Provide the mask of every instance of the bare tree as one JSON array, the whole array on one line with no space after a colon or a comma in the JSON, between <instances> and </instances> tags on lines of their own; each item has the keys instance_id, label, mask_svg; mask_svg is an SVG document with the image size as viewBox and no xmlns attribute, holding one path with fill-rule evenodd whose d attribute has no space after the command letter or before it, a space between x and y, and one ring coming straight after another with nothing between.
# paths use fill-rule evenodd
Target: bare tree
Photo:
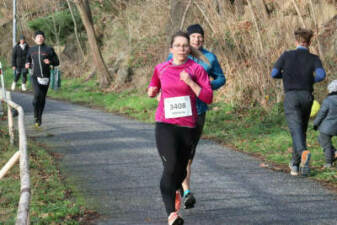
<instances>
[{"instance_id":1,"label":"bare tree","mask_svg":"<svg viewBox=\"0 0 337 225\"><path fill-rule=\"evenodd\" d=\"M86 30L88 38L88 41L91 49L98 73L99 79L100 87L104 88L108 86L111 82L111 78L107 68L104 62L101 52L97 43L97 41L95 31L93 26L90 8L89 1L87 0L74 0L75 3L80 14L81 18Z\"/></svg>"},{"instance_id":2,"label":"bare tree","mask_svg":"<svg viewBox=\"0 0 337 225\"><path fill-rule=\"evenodd\" d=\"M184 18L185 8L186 10L188 5L187 1L181 0L170 0L170 9L171 23L169 27L170 35L168 36L170 36L174 33L180 29L180 26L182 22L182 18Z\"/></svg>"},{"instance_id":3,"label":"bare tree","mask_svg":"<svg viewBox=\"0 0 337 225\"><path fill-rule=\"evenodd\" d=\"M60 40L61 26L57 24L55 16L55 13L52 13L52 16L53 28L52 32L55 37L56 41L57 49L58 52L60 49ZM58 11L58 3L57 1L53 1L52 3L51 1L51 5L55 11ZM60 58L61 56L60 52L59 52L56 53L58 54ZM61 62L61 59L60 60Z\"/></svg>"},{"instance_id":4,"label":"bare tree","mask_svg":"<svg viewBox=\"0 0 337 225\"><path fill-rule=\"evenodd\" d=\"M306 26L304 22L303 18L299 9L295 1L296 0L292 0L292 2L297 13L300 19L300 21L302 24L303 28L306 28Z\"/></svg>"},{"instance_id":5,"label":"bare tree","mask_svg":"<svg viewBox=\"0 0 337 225\"><path fill-rule=\"evenodd\" d=\"M69 10L71 14L74 25L74 31L75 35L79 50L80 50L83 60L85 59L85 56L79 40L78 33L77 25L73 12L71 5L69 1L70 0L66 0L68 5Z\"/></svg>"},{"instance_id":6,"label":"bare tree","mask_svg":"<svg viewBox=\"0 0 337 225\"><path fill-rule=\"evenodd\" d=\"M264 55L264 50L261 36L260 31L258 24L253 8L251 1L252 0L247 0L250 12L251 12L252 18L255 25L258 37L260 48L261 51Z\"/></svg>"},{"instance_id":7,"label":"bare tree","mask_svg":"<svg viewBox=\"0 0 337 225\"><path fill-rule=\"evenodd\" d=\"M309 1L310 5L312 14L312 17L314 21L315 25L315 29L317 33L316 37L318 45L319 53L319 54L321 58L324 58L324 54L321 43L319 37L319 29L316 17L316 15L312 1L312 0Z\"/></svg>"}]
</instances>

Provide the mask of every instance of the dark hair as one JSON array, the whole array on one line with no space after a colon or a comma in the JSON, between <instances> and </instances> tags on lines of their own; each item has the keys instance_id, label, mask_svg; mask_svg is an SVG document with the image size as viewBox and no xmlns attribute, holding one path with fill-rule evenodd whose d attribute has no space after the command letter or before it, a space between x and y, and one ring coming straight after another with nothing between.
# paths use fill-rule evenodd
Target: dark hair
<instances>
[{"instance_id":1,"label":"dark hair","mask_svg":"<svg viewBox=\"0 0 337 225\"><path fill-rule=\"evenodd\" d=\"M19 40L25 40L25 39L24 35L20 35Z\"/></svg>"},{"instance_id":2,"label":"dark hair","mask_svg":"<svg viewBox=\"0 0 337 225\"><path fill-rule=\"evenodd\" d=\"M294 33L296 41L298 41L300 43L305 43L309 44L313 35L313 31L308 29L300 28L299 28L295 30Z\"/></svg>"},{"instance_id":3,"label":"dark hair","mask_svg":"<svg viewBox=\"0 0 337 225\"><path fill-rule=\"evenodd\" d=\"M198 33L202 35L203 37L204 35L204 31L200 24L192 24L194 25L189 25L191 26L187 27L187 32L189 36L194 33Z\"/></svg>"},{"instance_id":4,"label":"dark hair","mask_svg":"<svg viewBox=\"0 0 337 225\"><path fill-rule=\"evenodd\" d=\"M172 35L170 45L171 49L173 46L173 44L176 37L183 37L187 39L190 49L190 55L193 57L200 59L208 64L210 64L208 60L199 50L194 48L190 46L190 40L189 36L186 32L180 31L179 31Z\"/></svg>"},{"instance_id":5,"label":"dark hair","mask_svg":"<svg viewBox=\"0 0 337 225\"><path fill-rule=\"evenodd\" d=\"M171 49L173 47L173 43L176 37L183 37L187 39L189 44L190 39L188 34L187 33L182 31L180 31L176 32L176 33L172 35L170 45Z\"/></svg>"},{"instance_id":6,"label":"dark hair","mask_svg":"<svg viewBox=\"0 0 337 225\"><path fill-rule=\"evenodd\" d=\"M40 31L36 31L35 34L34 38L35 37L38 35L42 35L44 38L45 36L44 32L39 30Z\"/></svg>"}]
</instances>

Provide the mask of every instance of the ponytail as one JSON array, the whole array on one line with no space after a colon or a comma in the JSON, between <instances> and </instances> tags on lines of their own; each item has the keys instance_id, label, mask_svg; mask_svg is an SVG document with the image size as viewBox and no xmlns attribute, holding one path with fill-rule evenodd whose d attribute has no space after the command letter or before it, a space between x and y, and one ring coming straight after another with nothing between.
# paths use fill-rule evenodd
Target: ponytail
<instances>
[{"instance_id":1,"label":"ponytail","mask_svg":"<svg viewBox=\"0 0 337 225\"><path fill-rule=\"evenodd\" d=\"M203 61L207 64L210 65L210 63L207 58L203 55L201 51L191 46L190 47L190 55L193 57Z\"/></svg>"}]
</instances>

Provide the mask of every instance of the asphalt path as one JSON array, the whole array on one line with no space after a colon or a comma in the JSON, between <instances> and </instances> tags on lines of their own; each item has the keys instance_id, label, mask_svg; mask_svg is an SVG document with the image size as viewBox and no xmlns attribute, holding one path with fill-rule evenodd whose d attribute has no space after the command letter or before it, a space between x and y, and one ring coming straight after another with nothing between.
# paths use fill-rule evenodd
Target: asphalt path
<instances>
[{"instance_id":1,"label":"asphalt path","mask_svg":"<svg viewBox=\"0 0 337 225\"><path fill-rule=\"evenodd\" d=\"M162 165L155 146L154 131L154 125L144 123L102 111L72 104L48 99L43 117L42 126L40 130L33 129L32 96L19 93L13 93L13 100L23 106L25 113L25 123L28 136L49 144L53 152L61 155L60 164L62 175L70 179L83 194L89 205L102 215L93 223L100 225L161 225L167 224L167 219L159 189L159 182L162 170ZM192 167L192 189L197 200L196 208L181 211L186 225L223 225L227 224L236 225L257 224L262 225L281 224L326 225L337 224L337 204L336 195L310 179L294 177L282 172L276 172L269 169L259 167L260 161L244 154L232 150L208 140L201 140Z\"/></svg>"}]
</instances>

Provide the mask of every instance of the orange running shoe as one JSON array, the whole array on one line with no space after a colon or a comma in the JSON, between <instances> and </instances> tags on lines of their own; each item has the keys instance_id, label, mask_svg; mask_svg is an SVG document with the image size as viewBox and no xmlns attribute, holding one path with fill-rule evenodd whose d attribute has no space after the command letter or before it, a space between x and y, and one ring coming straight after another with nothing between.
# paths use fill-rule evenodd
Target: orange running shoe
<instances>
[{"instance_id":1,"label":"orange running shoe","mask_svg":"<svg viewBox=\"0 0 337 225\"><path fill-rule=\"evenodd\" d=\"M182 225L184 224L184 220L179 216L177 212L172 212L168 218L168 225Z\"/></svg>"},{"instance_id":2,"label":"orange running shoe","mask_svg":"<svg viewBox=\"0 0 337 225\"><path fill-rule=\"evenodd\" d=\"M176 191L175 204L175 208L176 212L180 212L179 211L181 207L181 198L180 191Z\"/></svg>"},{"instance_id":3,"label":"orange running shoe","mask_svg":"<svg viewBox=\"0 0 337 225\"><path fill-rule=\"evenodd\" d=\"M300 174L303 176L308 176L310 173L310 168L309 166L311 154L310 151L306 150L305 149L302 153L301 157L300 170Z\"/></svg>"}]
</instances>

